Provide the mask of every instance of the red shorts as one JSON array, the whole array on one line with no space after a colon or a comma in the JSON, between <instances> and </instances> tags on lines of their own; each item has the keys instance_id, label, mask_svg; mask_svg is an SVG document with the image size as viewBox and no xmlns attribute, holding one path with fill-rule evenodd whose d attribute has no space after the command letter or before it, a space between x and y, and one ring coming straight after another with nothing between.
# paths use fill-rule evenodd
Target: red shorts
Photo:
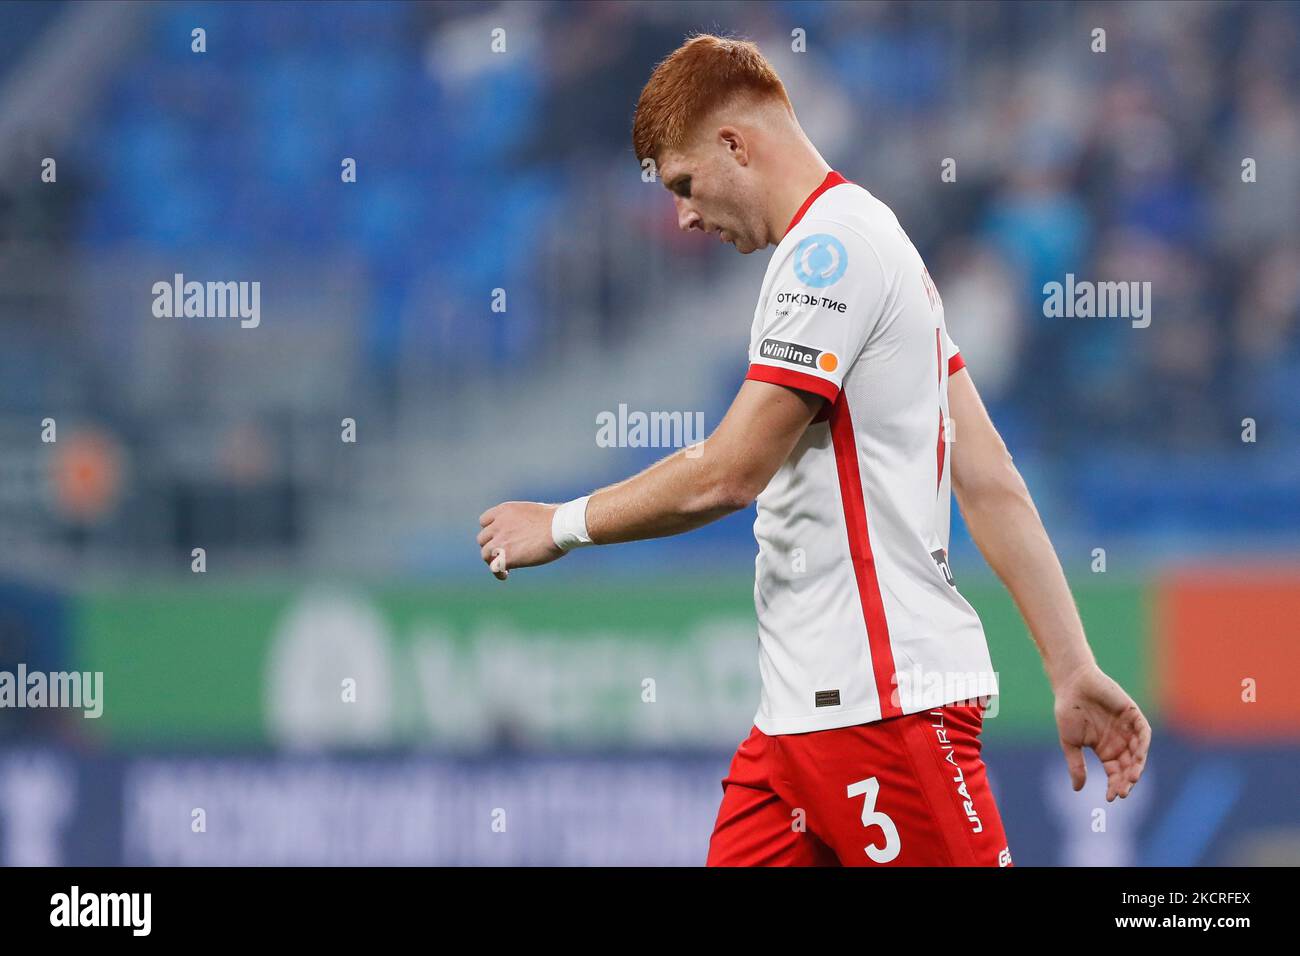
<instances>
[{"instance_id":1,"label":"red shorts","mask_svg":"<svg viewBox=\"0 0 1300 956\"><path fill-rule=\"evenodd\" d=\"M737 751L723 785L724 795L710 843L708 866L859 866L882 865L941 866L1008 866L1011 862L1004 830L979 754L982 708L974 705L944 707L871 723L808 733L768 736L755 728Z\"/></svg>"}]
</instances>

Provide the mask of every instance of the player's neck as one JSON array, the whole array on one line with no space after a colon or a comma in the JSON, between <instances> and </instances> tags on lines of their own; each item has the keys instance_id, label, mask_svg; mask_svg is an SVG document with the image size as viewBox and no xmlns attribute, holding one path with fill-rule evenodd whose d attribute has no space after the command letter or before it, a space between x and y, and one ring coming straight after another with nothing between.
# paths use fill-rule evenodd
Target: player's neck
<instances>
[{"instance_id":1,"label":"player's neck","mask_svg":"<svg viewBox=\"0 0 1300 956\"><path fill-rule=\"evenodd\" d=\"M781 169L777 171L773 180L780 185L773 191L773 201L769 207L768 226L770 240L774 244L779 243L784 237L793 218L811 194L822 184L832 168L806 139L793 152L787 155Z\"/></svg>"}]
</instances>

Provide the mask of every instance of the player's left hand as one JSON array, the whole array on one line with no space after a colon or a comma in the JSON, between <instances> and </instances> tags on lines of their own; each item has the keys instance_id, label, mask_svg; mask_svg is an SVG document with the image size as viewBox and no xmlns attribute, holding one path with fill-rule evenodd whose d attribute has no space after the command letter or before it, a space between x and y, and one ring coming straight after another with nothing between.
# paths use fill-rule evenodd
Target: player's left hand
<instances>
[{"instance_id":1,"label":"player's left hand","mask_svg":"<svg viewBox=\"0 0 1300 956\"><path fill-rule=\"evenodd\" d=\"M556 546L552 534L552 519L557 505L516 501L502 503L484 512L479 518L481 529L477 537L483 559L498 580L506 580L510 569L542 565L562 557L565 552Z\"/></svg>"},{"instance_id":2,"label":"player's left hand","mask_svg":"<svg viewBox=\"0 0 1300 956\"><path fill-rule=\"evenodd\" d=\"M1127 797L1144 770L1151 740L1151 727L1135 702L1117 683L1094 664L1084 667L1072 674L1056 688L1055 716L1073 787L1077 792L1084 786L1086 775L1083 747L1091 748L1098 756L1107 775L1107 801Z\"/></svg>"}]
</instances>

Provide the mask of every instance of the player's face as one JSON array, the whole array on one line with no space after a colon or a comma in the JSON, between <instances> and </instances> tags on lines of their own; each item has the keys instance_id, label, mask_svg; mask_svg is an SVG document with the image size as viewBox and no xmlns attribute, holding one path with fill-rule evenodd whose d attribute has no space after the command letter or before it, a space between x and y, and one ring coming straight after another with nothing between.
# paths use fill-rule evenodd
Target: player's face
<instances>
[{"instance_id":1,"label":"player's face","mask_svg":"<svg viewBox=\"0 0 1300 956\"><path fill-rule=\"evenodd\" d=\"M729 243L744 255L768 245L759 210L761 206L756 200L747 167L738 164L726 146L715 143L703 143L680 151L664 150L660 158L659 171L661 179L673 197L679 226L684 231L697 231L717 235L720 241Z\"/></svg>"}]
</instances>

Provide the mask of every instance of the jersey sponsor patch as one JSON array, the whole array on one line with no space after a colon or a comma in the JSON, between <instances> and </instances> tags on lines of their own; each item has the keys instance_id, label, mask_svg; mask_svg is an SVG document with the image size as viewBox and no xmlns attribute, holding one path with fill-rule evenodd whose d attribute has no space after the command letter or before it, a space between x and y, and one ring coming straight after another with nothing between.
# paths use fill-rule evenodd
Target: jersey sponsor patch
<instances>
[{"instance_id":1,"label":"jersey sponsor patch","mask_svg":"<svg viewBox=\"0 0 1300 956\"><path fill-rule=\"evenodd\" d=\"M797 308L805 306L824 309L842 314L847 312L847 303L825 296L820 296L805 292L794 292L783 291L775 293L774 300L779 305L787 305ZM776 316L783 317L790 315L791 309L778 309Z\"/></svg>"},{"instance_id":2,"label":"jersey sponsor patch","mask_svg":"<svg viewBox=\"0 0 1300 956\"><path fill-rule=\"evenodd\" d=\"M765 359L777 361L803 368L816 368L826 372L833 372L838 366L838 358L833 352L820 350L798 344L767 338L760 343L759 356Z\"/></svg>"},{"instance_id":3,"label":"jersey sponsor patch","mask_svg":"<svg viewBox=\"0 0 1300 956\"><path fill-rule=\"evenodd\" d=\"M795 277L804 285L815 288L825 288L840 280L847 270L847 254L844 244L836 237L824 232L805 237L797 246L792 257Z\"/></svg>"}]
</instances>

